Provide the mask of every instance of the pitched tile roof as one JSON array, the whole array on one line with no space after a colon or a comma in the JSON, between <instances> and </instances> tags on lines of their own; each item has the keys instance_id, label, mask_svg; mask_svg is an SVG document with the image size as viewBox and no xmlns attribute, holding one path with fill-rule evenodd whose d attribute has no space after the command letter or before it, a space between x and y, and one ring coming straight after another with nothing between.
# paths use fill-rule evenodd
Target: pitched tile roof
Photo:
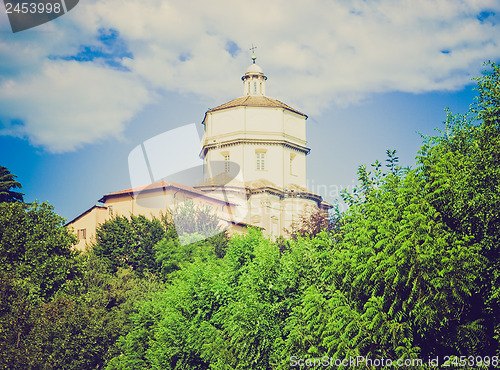
<instances>
[{"instance_id":1,"label":"pitched tile roof","mask_svg":"<svg viewBox=\"0 0 500 370\"><path fill-rule=\"evenodd\" d=\"M208 110L207 113L231 108L236 107L244 106L257 107L267 107L282 108L303 116L307 119L307 115L277 100L264 96L253 96L249 95L234 99L226 103L216 107Z\"/></svg>"},{"instance_id":2,"label":"pitched tile roof","mask_svg":"<svg viewBox=\"0 0 500 370\"><path fill-rule=\"evenodd\" d=\"M219 202L227 203L235 205L235 204L231 202L215 196L211 195L201 191L190 186L180 184L170 181L166 181L162 180L151 184L134 188L124 190L107 194L102 197L99 202L105 203L107 199L118 196L122 195L138 193L144 191L153 191L162 190L168 188L174 188L188 192L192 193L200 197L204 197L212 199Z\"/></svg>"}]
</instances>

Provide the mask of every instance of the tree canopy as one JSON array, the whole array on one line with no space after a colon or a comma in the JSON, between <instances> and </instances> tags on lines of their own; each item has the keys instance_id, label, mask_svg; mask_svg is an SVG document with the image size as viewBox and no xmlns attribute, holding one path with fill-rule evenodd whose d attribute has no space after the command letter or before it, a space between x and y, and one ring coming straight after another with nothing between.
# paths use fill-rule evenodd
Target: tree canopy
<instances>
[{"instance_id":1,"label":"tree canopy","mask_svg":"<svg viewBox=\"0 0 500 370\"><path fill-rule=\"evenodd\" d=\"M19 182L15 180L16 176L10 173L10 171L6 167L0 166L0 202L11 202L18 201L23 202L23 193L18 192L11 190L16 188L20 189L22 186Z\"/></svg>"}]
</instances>

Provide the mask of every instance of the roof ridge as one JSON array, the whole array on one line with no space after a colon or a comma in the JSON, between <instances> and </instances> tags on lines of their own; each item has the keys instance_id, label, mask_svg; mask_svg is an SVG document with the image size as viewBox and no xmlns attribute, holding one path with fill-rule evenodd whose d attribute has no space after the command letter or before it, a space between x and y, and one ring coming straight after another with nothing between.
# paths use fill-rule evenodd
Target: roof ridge
<instances>
[{"instance_id":1,"label":"roof ridge","mask_svg":"<svg viewBox=\"0 0 500 370\"><path fill-rule=\"evenodd\" d=\"M209 194L197 189L193 186L181 184L168 180L161 180L155 182L148 185L140 186L131 188L103 195L99 201L100 202L105 203L101 201L106 199L105 198L113 197L128 194L135 193L139 193L143 191L153 191L157 190L161 188L172 187L210 198L227 203L225 199ZM231 201L228 203L232 203Z\"/></svg>"}]
</instances>

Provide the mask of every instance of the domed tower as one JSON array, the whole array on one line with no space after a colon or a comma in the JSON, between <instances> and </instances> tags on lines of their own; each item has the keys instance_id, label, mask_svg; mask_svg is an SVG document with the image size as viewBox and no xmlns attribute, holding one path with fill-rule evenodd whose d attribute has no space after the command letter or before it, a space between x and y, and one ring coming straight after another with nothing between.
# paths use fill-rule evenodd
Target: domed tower
<instances>
[{"instance_id":1,"label":"domed tower","mask_svg":"<svg viewBox=\"0 0 500 370\"><path fill-rule=\"evenodd\" d=\"M244 85L244 96L248 95L257 96L265 96L265 82L267 78L263 73L262 68L258 66L255 62L256 58L255 53L252 57L253 62L247 69L245 74L242 78Z\"/></svg>"},{"instance_id":2,"label":"domed tower","mask_svg":"<svg viewBox=\"0 0 500 370\"><path fill-rule=\"evenodd\" d=\"M233 201L242 205L244 222L262 227L269 234L279 235L296 218L302 209L309 205L328 210L329 205L323 202L320 196L306 190L306 155L311 151L306 145L306 125L307 115L277 100L266 96L266 78L261 67L256 64L256 57L252 54L252 62L243 76L243 96L211 109L206 112L203 122L204 132L200 156L204 161L204 183L197 186L200 190L223 193Z\"/></svg>"}]
</instances>

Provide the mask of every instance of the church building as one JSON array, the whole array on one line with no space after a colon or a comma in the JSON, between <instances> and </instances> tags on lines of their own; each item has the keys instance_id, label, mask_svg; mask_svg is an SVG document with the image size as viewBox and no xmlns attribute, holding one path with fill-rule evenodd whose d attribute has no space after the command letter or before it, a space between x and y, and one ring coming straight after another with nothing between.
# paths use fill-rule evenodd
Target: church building
<instances>
[{"instance_id":1,"label":"church building","mask_svg":"<svg viewBox=\"0 0 500 370\"><path fill-rule=\"evenodd\" d=\"M166 180L149 185L146 192L149 196L162 197L166 200L164 206L171 209L179 204L179 199L193 199L197 205L209 205L218 216L222 226L233 232L242 232L247 225L260 227L267 236L286 235L286 229L306 210L319 209L326 212L332 207L320 197L306 189L306 158L310 151L306 139L306 125L307 115L279 101L266 96L266 78L261 67L256 64L256 56L252 55L252 63L242 78L243 84L243 96L208 110L203 118L204 132L200 156L203 160L203 182L192 187L178 184ZM105 195L100 200L100 204L91 208L67 224L78 234L79 242L77 248L82 249L94 237L97 226L115 215L127 216L142 214L148 217L157 216L166 209L162 206L157 209L142 207L135 197L139 189L130 189Z\"/></svg>"}]
</instances>

